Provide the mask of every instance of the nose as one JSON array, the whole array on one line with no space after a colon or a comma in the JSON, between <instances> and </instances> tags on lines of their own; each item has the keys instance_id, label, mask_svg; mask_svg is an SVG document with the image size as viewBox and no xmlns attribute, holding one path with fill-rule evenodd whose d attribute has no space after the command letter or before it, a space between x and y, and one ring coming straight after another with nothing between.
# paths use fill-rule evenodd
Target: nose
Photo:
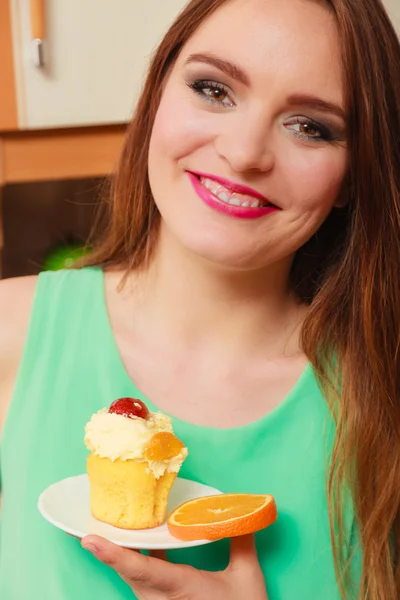
<instances>
[{"instance_id":1,"label":"nose","mask_svg":"<svg viewBox=\"0 0 400 600\"><path fill-rule=\"evenodd\" d=\"M238 172L254 171L267 172L271 170L274 166L275 158L270 142L267 129L260 120L247 118L248 119L237 119L234 123L232 119L224 130L215 139L215 147L218 155L228 162L233 171Z\"/></svg>"}]
</instances>

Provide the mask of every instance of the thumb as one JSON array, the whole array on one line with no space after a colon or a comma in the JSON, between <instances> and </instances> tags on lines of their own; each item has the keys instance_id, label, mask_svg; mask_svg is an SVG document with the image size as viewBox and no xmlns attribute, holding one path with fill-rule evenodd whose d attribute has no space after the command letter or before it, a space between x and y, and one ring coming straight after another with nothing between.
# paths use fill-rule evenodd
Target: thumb
<instances>
[{"instance_id":1,"label":"thumb","mask_svg":"<svg viewBox=\"0 0 400 600\"><path fill-rule=\"evenodd\" d=\"M82 539L82 547L94 554L98 560L111 567L130 585L138 584L167 594L180 592L185 586L185 581L184 576L180 567L166 562L157 558L152 558L116 545L105 539L97 536L90 535Z\"/></svg>"}]
</instances>

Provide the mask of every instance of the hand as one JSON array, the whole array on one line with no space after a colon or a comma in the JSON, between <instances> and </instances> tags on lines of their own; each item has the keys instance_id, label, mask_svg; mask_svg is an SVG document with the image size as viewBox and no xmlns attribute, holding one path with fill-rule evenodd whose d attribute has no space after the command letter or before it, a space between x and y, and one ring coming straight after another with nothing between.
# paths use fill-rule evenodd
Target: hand
<instances>
[{"instance_id":1,"label":"hand","mask_svg":"<svg viewBox=\"0 0 400 600\"><path fill-rule=\"evenodd\" d=\"M113 568L131 588L139 600L249 600L268 600L263 574L259 564L253 535L232 538L229 565L224 571L216 572L203 571L190 566L168 563L164 553L155 552L149 557L128 549L122 548L100 537L90 535L82 539L82 546L93 553L99 560Z\"/></svg>"}]
</instances>

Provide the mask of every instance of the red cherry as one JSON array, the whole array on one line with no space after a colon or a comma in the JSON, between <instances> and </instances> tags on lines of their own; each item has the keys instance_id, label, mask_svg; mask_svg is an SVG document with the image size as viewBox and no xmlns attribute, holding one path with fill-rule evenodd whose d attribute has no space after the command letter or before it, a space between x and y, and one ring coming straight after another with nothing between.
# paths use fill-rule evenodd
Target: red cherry
<instances>
[{"instance_id":1,"label":"red cherry","mask_svg":"<svg viewBox=\"0 0 400 600\"><path fill-rule=\"evenodd\" d=\"M110 406L108 412L118 414L124 416L128 418L133 418L138 417L146 420L149 415L149 411L147 407L141 400L132 398L122 398L114 401Z\"/></svg>"}]
</instances>

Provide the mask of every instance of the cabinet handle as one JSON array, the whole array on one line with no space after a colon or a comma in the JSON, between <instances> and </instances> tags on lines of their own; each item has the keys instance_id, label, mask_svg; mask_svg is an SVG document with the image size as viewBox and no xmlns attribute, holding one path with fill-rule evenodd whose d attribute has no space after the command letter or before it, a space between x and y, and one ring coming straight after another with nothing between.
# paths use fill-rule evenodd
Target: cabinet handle
<instances>
[{"instance_id":1,"label":"cabinet handle","mask_svg":"<svg viewBox=\"0 0 400 600\"><path fill-rule=\"evenodd\" d=\"M30 0L31 35L32 36L33 54L33 61L36 67L43 67L44 65L43 42L46 37L46 11L45 0Z\"/></svg>"}]
</instances>

